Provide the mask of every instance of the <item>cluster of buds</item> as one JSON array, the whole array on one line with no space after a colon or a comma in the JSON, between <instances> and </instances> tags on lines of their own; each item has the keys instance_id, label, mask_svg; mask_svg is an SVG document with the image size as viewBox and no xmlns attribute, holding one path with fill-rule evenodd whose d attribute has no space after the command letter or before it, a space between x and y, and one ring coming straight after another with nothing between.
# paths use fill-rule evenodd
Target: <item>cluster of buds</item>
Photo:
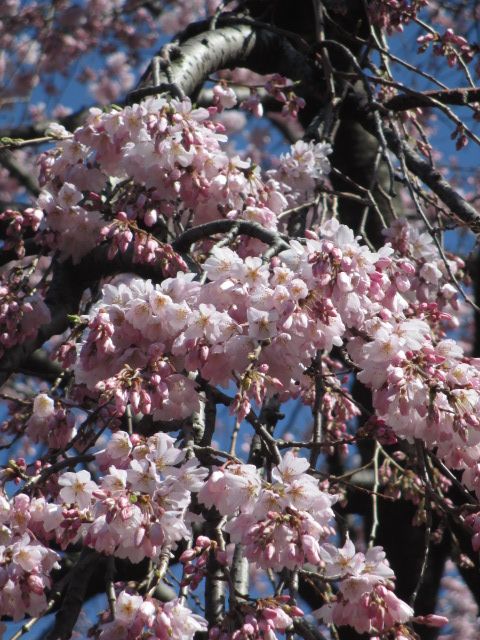
<instances>
[{"instance_id":1,"label":"cluster of buds","mask_svg":"<svg viewBox=\"0 0 480 640\"><path fill-rule=\"evenodd\" d=\"M119 253L125 253L132 244L134 262L141 264L152 264L161 265L165 276L175 276L178 271L187 271L187 267L184 261L173 249L171 245L158 241L155 236L139 228L134 220L131 220L126 212L120 210L112 223L103 227L100 232L101 236L110 241L108 256L111 260ZM153 227L159 215L155 209L150 209L143 217L144 224L148 227Z\"/></svg>"},{"instance_id":2,"label":"cluster of buds","mask_svg":"<svg viewBox=\"0 0 480 640\"><path fill-rule=\"evenodd\" d=\"M468 63L473 59L474 51L465 38L454 33L452 29L448 28L443 35L436 33L428 33L417 38L417 42L419 46L419 53L425 52L431 43L435 43L433 49L435 56L445 56L450 67L459 66L463 63Z\"/></svg>"},{"instance_id":3,"label":"cluster of buds","mask_svg":"<svg viewBox=\"0 0 480 640\"><path fill-rule=\"evenodd\" d=\"M282 633L293 624L293 618L303 616L303 611L291 602L291 597L286 595L256 600L248 603L240 603L227 614L220 624L211 628L209 634L209 640L276 640L277 636L274 632L278 631Z\"/></svg>"},{"instance_id":4,"label":"cluster of buds","mask_svg":"<svg viewBox=\"0 0 480 640\"><path fill-rule=\"evenodd\" d=\"M184 587L188 586L191 590L195 590L206 574L207 570L207 565L210 551L217 551L217 543L206 536L198 536L193 547L184 551L180 557L180 561L184 566L181 586Z\"/></svg>"},{"instance_id":5,"label":"cluster of buds","mask_svg":"<svg viewBox=\"0 0 480 640\"><path fill-rule=\"evenodd\" d=\"M25 254L24 238L26 233L37 231L44 216L42 209L28 207L22 211L7 209L3 212L0 212L0 222L6 224L5 239L3 247L4 250L14 249L18 258L23 258Z\"/></svg>"},{"instance_id":6,"label":"cluster of buds","mask_svg":"<svg viewBox=\"0 0 480 640\"><path fill-rule=\"evenodd\" d=\"M32 292L31 288L23 278L19 281L16 273L8 273L0 279L0 358L7 349L22 343L36 335L38 329L41 325L50 321L51 317L49 309L43 300L39 292Z\"/></svg>"},{"instance_id":7,"label":"cluster of buds","mask_svg":"<svg viewBox=\"0 0 480 640\"><path fill-rule=\"evenodd\" d=\"M429 0L374 0L368 4L368 11L371 22L391 34L395 31L402 32L405 25L415 18L419 10L427 4Z\"/></svg>"},{"instance_id":8,"label":"cluster of buds","mask_svg":"<svg viewBox=\"0 0 480 640\"><path fill-rule=\"evenodd\" d=\"M305 107L305 100L296 95L292 88L290 81L286 78L278 74L274 74L265 84L265 89L272 97L283 104L282 111L282 115L286 117L297 118L299 110Z\"/></svg>"}]
</instances>

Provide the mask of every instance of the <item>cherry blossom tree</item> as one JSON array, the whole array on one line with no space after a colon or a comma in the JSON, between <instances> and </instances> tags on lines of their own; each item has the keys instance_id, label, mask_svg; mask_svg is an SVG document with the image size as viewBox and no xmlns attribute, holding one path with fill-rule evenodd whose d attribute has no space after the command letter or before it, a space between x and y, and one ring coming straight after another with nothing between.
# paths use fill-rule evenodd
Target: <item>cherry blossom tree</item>
<instances>
[{"instance_id":1,"label":"cherry blossom tree","mask_svg":"<svg viewBox=\"0 0 480 640\"><path fill-rule=\"evenodd\" d=\"M418 639L478 637L480 514L480 284L475 248L480 221L477 205L478 151L480 49L475 43L478 2L419 0L233 0L56 0L52 2L4 0L1 10L0 99L0 375L2 408L0 494L0 636L35 638L37 627L48 640L76 637L131 640Z\"/></svg>"}]
</instances>

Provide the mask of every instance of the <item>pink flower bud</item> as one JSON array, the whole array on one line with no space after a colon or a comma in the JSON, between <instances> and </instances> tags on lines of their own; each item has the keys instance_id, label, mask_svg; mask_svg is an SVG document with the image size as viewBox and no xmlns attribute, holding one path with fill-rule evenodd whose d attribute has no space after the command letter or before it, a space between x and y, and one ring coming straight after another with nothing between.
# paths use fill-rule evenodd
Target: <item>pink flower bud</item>
<instances>
[{"instance_id":1,"label":"pink flower bud","mask_svg":"<svg viewBox=\"0 0 480 640\"><path fill-rule=\"evenodd\" d=\"M449 623L449 619L447 617L434 614L429 614L424 616L417 616L413 618L413 622L415 622L419 624L423 624L431 627L435 627L439 628Z\"/></svg>"},{"instance_id":2,"label":"pink flower bud","mask_svg":"<svg viewBox=\"0 0 480 640\"><path fill-rule=\"evenodd\" d=\"M179 559L181 563L185 564L185 563L189 562L196 557L196 553L194 549L186 549L181 555Z\"/></svg>"},{"instance_id":3,"label":"pink flower bud","mask_svg":"<svg viewBox=\"0 0 480 640\"><path fill-rule=\"evenodd\" d=\"M203 548L201 549L206 549L210 547L212 542L210 538L202 535L197 537L195 544L198 547Z\"/></svg>"}]
</instances>

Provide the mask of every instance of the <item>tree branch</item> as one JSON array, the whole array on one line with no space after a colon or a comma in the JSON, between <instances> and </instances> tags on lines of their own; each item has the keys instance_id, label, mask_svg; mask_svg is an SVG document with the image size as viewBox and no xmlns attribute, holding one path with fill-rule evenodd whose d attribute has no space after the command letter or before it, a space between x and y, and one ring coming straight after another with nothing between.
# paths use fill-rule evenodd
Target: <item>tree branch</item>
<instances>
[{"instance_id":1,"label":"tree branch","mask_svg":"<svg viewBox=\"0 0 480 640\"><path fill-rule=\"evenodd\" d=\"M25 238L23 247L25 251L24 257L36 255L41 251L41 247L37 244L33 238ZM2 249L0 256L0 268L9 262L14 261L20 259L14 247L10 249Z\"/></svg>"},{"instance_id":2,"label":"tree branch","mask_svg":"<svg viewBox=\"0 0 480 640\"><path fill-rule=\"evenodd\" d=\"M175 88L180 94L195 95L209 75L221 69L243 66L262 74L276 72L301 82L295 87L298 94L320 99L321 77L311 58L299 51L283 34L258 25L252 20L225 17L218 21L218 27L214 30L209 30L210 22L201 22L191 26L175 43L162 48L159 54L155 56L135 91L131 92L127 98L127 102L134 102L147 95L170 92Z\"/></svg>"},{"instance_id":3,"label":"tree branch","mask_svg":"<svg viewBox=\"0 0 480 640\"><path fill-rule=\"evenodd\" d=\"M26 141L44 136L47 128L53 121L65 127L68 131L73 132L79 126L80 126L88 114L90 107L83 107L64 117L57 120L46 120L26 125L21 125L17 127L6 128L0 130L0 139L4 138L21 139ZM90 106L98 106L94 104Z\"/></svg>"},{"instance_id":4,"label":"tree branch","mask_svg":"<svg viewBox=\"0 0 480 640\"><path fill-rule=\"evenodd\" d=\"M417 153L405 142L400 140L396 133L391 128L385 128L385 138L390 149L398 156L403 154L407 168L428 186L450 210L457 217L463 222L475 233L480 233L480 215L442 175L439 171L426 160Z\"/></svg>"},{"instance_id":5,"label":"tree branch","mask_svg":"<svg viewBox=\"0 0 480 640\"><path fill-rule=\"evenodd\" d=\"M280 235L263 227L257 223L236 219L234 220L226 219L214 221L200 225L187 230L172 243L174 250L183 253L187 251L193 243L220 233L226 233L236 226L238 235L245 235L256 238L269 245L279 250L284 250L289 248L288 243L282 239Z\"/></svg>"},{"instance_id":6,"label":"tree branch","mask_svg":"<svg viewBox=\"0 0 480 640\"><path fill-rule=\"evenodd\" d=\"M403 156L408 169L431 189L456 217L464 223L475 233L480 233L480 213L460 195L460 194L429 161L413 150L406 142L402 140L392 127L383 127L384 136L390 150L398 157ZM376 134L376 123L372 115L367 113L367 107L362 106L354 97L355 106L350 102L349 106L353 106L354 114L365 129L374 135Z\"/></svg>"},{"instance_id":7,"label":"tree branch","mask_svg":"<svg viewBox=\"0 0 480 640\"><path fill-rule=\"evenodd\" d=\"M68 580L68 585L60 608L56 615L55 623L53 628L46 636L46 640L68 640L71 636L71 634L77 620L86 597L87 590L89 583L91 577L98 565L100 558L99 554L90 549L84 549L78 561L71 571Z\"/></svg>"},{"instance_id":8,"label":"tree branch","mask_svg":"<svg viewBox=\"0 0 480 640\"><path fill-rule=\"evenodd\" d=\"M436 101L444 104L464 106L480 101L480 88L474 88L469 87L465 88L461 88L442 90L438 91L412 92L399 94L386 101L383 105L387 110L394 111L404 111L409 109L425 107L434 107Z\"/></svg>"},{"instance_id":9,"label":"tree branch","mask_svg":"<svg viewBox=\"0 0 480 640\"><path fill-rule=\"evenodd\" d=\"M25 170L14 158L10 152L6 150L2 150L0 153L0 164L8 170L11 175L35 197L39 195L40 191L37 181L28 170Z\"/></svg>"}]
</instances>

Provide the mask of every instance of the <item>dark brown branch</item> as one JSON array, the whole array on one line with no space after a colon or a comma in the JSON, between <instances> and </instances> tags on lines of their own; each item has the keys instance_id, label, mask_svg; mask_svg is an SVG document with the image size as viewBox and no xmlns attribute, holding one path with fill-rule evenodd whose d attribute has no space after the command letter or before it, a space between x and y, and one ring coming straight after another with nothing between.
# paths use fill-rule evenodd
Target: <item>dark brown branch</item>
<instances>
[{"instance_id":1,"label":"dark brown branch","mask_svg":"<svg viewBox=\"0 0 480 640\"><path fill-rule=\"evenodd\" d=\"M0 151L0 164L9 171L10 174L35 197L39 195L40 191L37 181L30 172L23 167L17 162L9 151L5 150Z\"/></svg>"},{"instance_id":2,"label":"dark brown branch","mask_svg":"<svg viewBox=\"0 0 480 640\"><path fill-rule=\"evenodd\" d=\"M326 636L317 628L317 626L301 618L294 619L294 629L296 633L297 633L306 640L326 640Z\"/></svg>"},{"instance_id":3,"label":"dark brown branch","mask_svg":"<svg viewBox=\"0 0 480 640\"><path fill-rule=\"evenodd\" d=\"M418 178L431 189L453 214L475 233L480 233L480 213L470 204L459 193L428 160L412 149L406 142L402 140L392 127L383 127L384 136L390 150L398 157L404 157L407 168ZM353 109L353 116L358 118L364 128L374 135L376 134L376 123L372 116L360 104L356 104Z\"/></svg>"},{"instance_id":4,"label":"dark brown branch","mask_svg":"<svg viewBox=\"0 0 480 640\"><path fill-rule=\"evenodd\" d=\"M385 137L389 147L397 156L403 154L408 169L430 188L449 209L458 218L463 222L475 233L480 233L480 215L443 176L438 169L432 166L429 162L417 153L405 142L400 140L394 130L385 128Z\"/></svg>"},{"instance_id":5,"label":"dark brown branch","mask_svg":"<svg viewBox=\"0 0 480 640\"><path fill-rule=\"evenodd\" d=\"M39 253L42 248L35 242L33 238L27 238L24 242L24 247L25 253L22 257L35 255ZM16 250L12 248L13 249L6 249L1 251L0 256L0 267L8 263L19 259Z\"/></svg>"},{"instance_id":6,"label":"dark brown branch","mask_svg":"<svg viewBox=\"0 0 480 640\"><path fill-rule=\"evenodd\" d=\"M96 552L90 549L84 549L78 561L71 571L68 579L68 583L62 603L59 610L56 615L55 623L53 628L46 636L46 640L67 640L71 637L72 631L77 620L86 597L90 579L98 566L101 556Z\"/></svg>"},{"instance_id":7,"label":"dark brown branch","mask_svg":"<svg viewBox=\"0 0 480 640\"><path fill-rule=\"evenodd\" d=\"M37 349L27 360L19 371L24 375L37 377L52 382L56 380L64 371L59 363L52 360L47 351L43 349Z\"/></svg>"},{"instance_id":8,"label":"dark brown branch","mask_svg":"<svg viewBox=\"0 0 480 640\"><path fill-rule=\"evenodd\" d=\"M282 239L280 235L263 227L257 223L248 221L224 219L210 222L192 228L186 231L172 243L173 248L180 253L187 252L192 244L198 241L220 233L226 233L236 226L238 235L246 235L258 239L272 247L281 251L289 248L288 243Z\"/></svg>"},{"instance_id":9,"label":"dark brown branch","mask_svg":"<svg viewBox=\"0 0 480 640\"><path fill-rule=\"evenodd\" d=\"M480 88L474 88L469 87L445 90L418 92L413 91L410 93L399 94L386 101L383 105L387 110L394 111L402 111L415 108L428 107L435 106L435 102L439 102L445 105L459 105L459 106L471 104L480 101Z\"/></svg>"}]
</instances>

